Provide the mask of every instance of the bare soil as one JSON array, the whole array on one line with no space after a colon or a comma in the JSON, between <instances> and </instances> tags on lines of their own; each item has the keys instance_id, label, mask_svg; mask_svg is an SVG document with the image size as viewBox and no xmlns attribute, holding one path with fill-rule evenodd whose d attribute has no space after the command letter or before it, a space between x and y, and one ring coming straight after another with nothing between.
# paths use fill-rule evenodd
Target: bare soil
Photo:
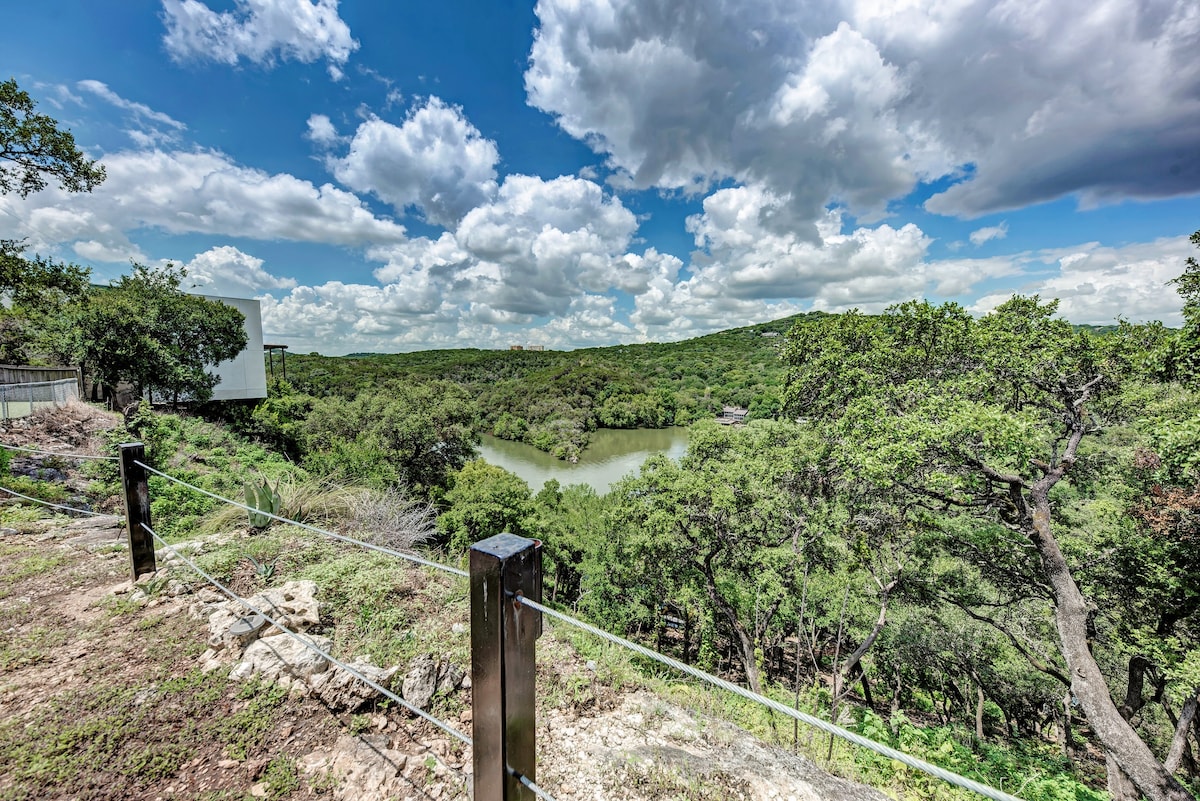
<instances>
[{"instance_id":1,"label":"bare soil","mask_svg":"<svg viewBox=\"0 0 1200 801\"><path fill-rule=\"evenodd\" d=\"M243 798L262 778L271 761L302 756L336 737L340 724L316 702L246 698L245 688L198 672L196 659L208 635L202 622L188 620L183 598L153 599L144 606L129 605L112 592L127 583L128 555L113 537L98 535L95 529L54 529L41 533L32 530L0 535L0 767L0 798L88 799ZM271 793L276 798L315 798L319 793L302 783L287 793ZM257 701L257 720L237 718ZM231 719L245 727L230 727Z\"/></svg>"}]
</instances>

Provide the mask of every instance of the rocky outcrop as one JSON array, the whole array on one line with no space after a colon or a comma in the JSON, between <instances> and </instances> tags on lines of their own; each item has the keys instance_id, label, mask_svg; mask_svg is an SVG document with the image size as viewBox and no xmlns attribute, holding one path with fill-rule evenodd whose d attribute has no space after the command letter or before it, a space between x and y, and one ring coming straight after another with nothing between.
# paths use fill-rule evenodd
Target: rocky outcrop
<instances>
[{"instance_id":1,"label":"rocky outcrop","mask_svg":"<svg viewBox=\"0 0 1200 801\"><path fill-rule=\"evenodd\" d=\"M360 709L367 702L380 696L378 691L348 671L340 667L334 667L329 670L309 677L309 685L313 693L331 708L339 711ZM351 669L380 686L390 688L392 680L399 669L398 667L384 668L377 667L364 657L359 657L347 664Z\"/></svg>"},{"instance_id":2,"label":"rocky outcrop","mask_svg":"<svg viewBox=\"0 0 1200 801\"><path fill-rule=\"evenodd\" d=\"M333 641L325 637L300 634L294 635L280 634L255 640L241 654L241 661L230 671L229 678L238 682L256 677L276 682L289 689L306 687L313 676L328 670L329 662L312 648L328 653Z\"/></svg>"},{"instance_id":3,"label":"rocky outcrop","mask_svg":"<svg viewBox=\"0 0 1200 801\"><path fill-rule=\"evenodd\" d=\"M435 694L452 692L462 686L471 686L464 670L448 660L439 660L432 654L423 654L412 661L404 678L401 695L407 701L419 709L428 709L431 701Z\"/></svg>"},{"instance_id":4,"label":"rocky outcrop","mask_svg":"<svg viewBox=\"0 0 1200 801\"><path fill-rule=\"evenodd\" d=\"M627 695L616 708L592 716L575 716L565 709L549 710L539 728L538 781L560 801L606 798L691 797L689 790L704 788L703 797L750 801L886 801L886 796L876 790L831 776L805 758L767 745L732 725L699 716L643 691Z\"/></svg>"},{"instance_id":5,"label":"rocky outcrop","mask_svg":"<svg viewBox=\"0 0 1200 801\"><path fill-rule=\"evenodd\" d=\"M354 676L350 671L332 664L317 651L329 654L333 640L316 633L321 628L320 605L317 598L318 587L311 581L290 581L278 587L267 589L247 599L245 604L235 601L223 601L202 590L192 608L192 614L208 617L209 647L200 658L203 671L210 671L227 664L233 664L230 675L231 680L246 680L257 677L278 683L297 695L314 693L333 709L353 711L382 696L377 689ZM347 666L376 684L387 689L400 667L381 668L360 655Z\"/></svg>"},{"instance_id":6,"label":"rocky outcrop","mask_svg":"<svg viewBox=\"0 0 1200 801\"><path fill-rule=\"evenodd\" d=\"M419 748L414 752L407 752L394 747L393 739L387 733L358 736L347 735L339 738L332 748L312 752L299 761L300 769L311 777L322 777L326 783L334 783L333 798L339 801L391 801L398 799L443 799L469 799L466 774L448 764L443 757L428 749Z\"/></svg>"}]
</instances>

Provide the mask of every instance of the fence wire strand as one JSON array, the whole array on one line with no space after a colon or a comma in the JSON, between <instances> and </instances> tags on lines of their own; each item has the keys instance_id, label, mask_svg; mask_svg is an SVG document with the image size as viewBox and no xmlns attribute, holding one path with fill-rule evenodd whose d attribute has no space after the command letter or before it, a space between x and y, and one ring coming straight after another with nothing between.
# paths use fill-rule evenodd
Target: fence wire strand
<instances>
[{"instance_id":1,"label":"fence wire strand","mask_svg":"<svg viewBox=\"0 0 1200 801\"><path fill-rule=\"evenodd\" d=\"M374 551L406 560L413 563L432 568L464 578L470 577L467 571L422 558L418 556L368 542L279 516L215 494L153 468L140 461L134 460L137 465L156 475L216 500L248 511L328 537Z\"/></svg>"},{"instance_id":2,"label":"fence wire strand","mask_svg":"<svg viewBox=\"0 0 1200 801\"><path fill-rule=\"evenodd\" d=\"M534 782L524 775L508 767L509 775L513 776L523 785L529 789L540 799L547 799L547 801L556 801L553 796L539 786Z\"/></svg>"},{"instance_id":3,"label":"fence wire strand","mask_svg":"<svg viewBox=\"0 0 1200 801\"><path fill-rule=\"evenodd\" d=\"M79 514L94 516L108 516L103 513L97 512L91 510L81 509L53 503L40 499L31 497L12 490L5 487L0 487L0 491L38 504Z\"/></svg>"},{"instance_id":4,"label":"fence wire strand","mask_svg":"<svg viewBox=\"0 0 1200 801\"><path fill-rule=\"evenodd\" d=\"M231 599L249 611L262 617L269 623L294 640L364 683L384 696L431 723L468 746L472 746L472 739L452 727L447 723L425 712L321 649L297 633L283 626L268 614L252 605L202 569L178 550L172 547L150 527L142 522L141 527L161 544L162 549L168 552L185 563L195 572Z\"/></svg>"},{"instance_id":5,"label":"fence wire strand","mask_svg":"<svg viewBox=\"0 0 1200 801\"><path fill-rule=\"evenodd\" d=\"M75 459L113 461L119 461L118 457L98 455L90 455L58 452L4 444L0 444L0 449L16 451Z\"/></svg>"},{"instance_id":6,"label":"fence wire strand","mask_svg":"<svg viewBox=\"0 0 1200 801\"><path fill-rule=\"evenodd\" d=\"M520 603L568 625L576 627L604 640L632 651L652 660L792 718L947 782L996 801L1021 801L1017 797L962 776L847 730L832 723L792 708L694 667L545 606L522 596Z\"/></svg>"},{"instance_id":7,"label":"fence wire strand","mask_svg":"<svg viewBox=\"0 0 1200 801\"><path fill-rule=\"evenodd\" d=\"M824 720L792 708L667 656L523 597L520 602L554 619L588 632L593 635L729 692L759 704L825 732L894 760L939 779L997 801L1021 801L1016 797L954 773L885 745L876 742ZM192 485L135 460L136 464L156 475L227 504L265 515L269 518L372 550L463 577L470 577L465 571L398 551L261 511ZM524 776L513 774L541 798L551 798Z\"/></svg>"}]
</instances>

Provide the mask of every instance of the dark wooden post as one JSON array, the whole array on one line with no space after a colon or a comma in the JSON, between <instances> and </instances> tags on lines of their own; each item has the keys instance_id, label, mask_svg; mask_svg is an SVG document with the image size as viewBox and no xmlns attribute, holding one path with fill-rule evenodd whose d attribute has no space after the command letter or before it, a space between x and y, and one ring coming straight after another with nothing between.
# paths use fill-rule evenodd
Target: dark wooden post
<instances>
[{"instance_id":1,"label":"dark wooden post","mask_svg":"<svg viewBox=\"0 0 1200 801\"><path fill-rule=\"evenodd\" d=\"M146 463L143 443L127 443L119 445L120 461L120 471L123 487L130 551L132 579L135 583L141 574L156 572L156 566L153 536L142 526L151 527L147 470L134 462Z\"/></svg>"},{"instance_id":2,"label":"dark wooden post","mask_svg":"<svg viewBox=\"0 0 1200 801\"><path fill-rule=\"evenodd\" d=\"M474 544L470 552L470 578L473 720L473 763L474 801L508 801L534 799L534 793L509 774L509 768L536 783L535 726L535 641L541 632L541 614L521 604L521 596L541 602L541 542L505 533Z\"/></svg>"}]
</instances>

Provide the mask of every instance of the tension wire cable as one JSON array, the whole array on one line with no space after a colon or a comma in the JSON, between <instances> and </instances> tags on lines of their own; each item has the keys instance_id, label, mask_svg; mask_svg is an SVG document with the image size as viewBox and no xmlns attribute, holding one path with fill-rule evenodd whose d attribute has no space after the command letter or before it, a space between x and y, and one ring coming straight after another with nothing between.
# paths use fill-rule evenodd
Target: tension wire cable
<instances>
[{"instance_id":1,"label":"tension wire cable","mask_svg":"<svg viewBox=\"0 0 1200 801\"><path fill-rule=\"evenodd\" d=\"M58 452L4 444L0 444L0 449L16 451L75 459L90 460L119 461L119 457L98 455L90 455Z\"/></svg>"},{"instance_id":2,"label":"tension wire cable","mask_svg":"<svg viewBox=\"0 0 1200 801\"><path fill-rule=\"evenodd\" d=\"M506 766L509 775L517 779L523 785L528 788L540 799L546 799L549 801L556 801L556 799L540 787L534 782L524 775Z\"/></svg>"},{"instance_id":3,"label":"tension wire cable","mask_svg":"<svg viewBox=\"0 0 1200 801\"><path fill-rule=\"evenodd\" d=\"M5 487L0 487L0 491L2 491L23 499L42 505L75 513L101 517L108 516L102 513L84 509L80 509L53 503L40 499L21 494Z\"/></svg>"},{"instance_id":4,"label":"tension wire cable","mask_svg":"<svg viewBox=\"0 0 1200 801\"><path fill-rule=\"evenodd\" d=\"M260 616L282 632L331 663L336 665L368 686L422 718L428 721L465 744L471 747L472 739L452 727L447 723L425 712L326 652L299 634L283 626L269 615L253 606L202 569L181 552L171 546L145 523L141 523L141 528L161 543L163 549L185 562L190 568L230 598L251 612Z\"/></svg>"},{"instance_id":5,"label":"tension wire cable","mask_svg":"<svg viewBox=\"0 0 1200 801\"><path fill-rule=\"evenodd\" d=\"M681 672L810 725L823 731L890 758L952 784L997 801L1021 801L1017 797L946 770L940 767L869 739L824 720L792 708L694 667L547 607L542 604L521 596L517 602L552 618L581 629L599 638L623 647Z\"/></svg>"},{"instance_id":6,"label":"tension wire cable","mask_svg":"<svg viewBox=\"0 0 1200 801\"><path fill-rule=\"evenodd\" d=\"M215 494L153 468L135 459L134 464L170 481L222 502L278 521L296 526L306 530L361 547L465 578L470 577L467 571L422 558L418 556L368 542L279 516Z\"/></svg>"}]
</instances>

